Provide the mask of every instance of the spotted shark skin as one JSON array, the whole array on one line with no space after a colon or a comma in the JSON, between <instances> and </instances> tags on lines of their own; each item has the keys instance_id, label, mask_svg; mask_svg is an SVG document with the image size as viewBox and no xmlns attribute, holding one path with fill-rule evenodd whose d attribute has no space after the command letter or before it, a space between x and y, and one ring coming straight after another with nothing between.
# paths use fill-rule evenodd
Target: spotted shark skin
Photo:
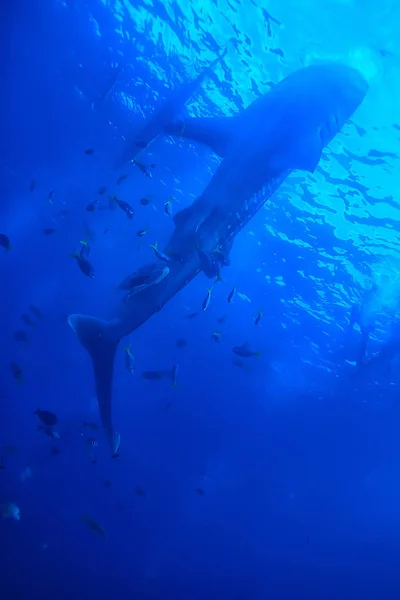
<instances>
[{"instance_id":1,"label":"spotted shark skin","mask_svg":"<svg viewBox=\"0 0 400 600\"><path fill-rule=\"evenodd\" d=\"M359 72L347 66L334 63L307 67L293 73L252 104L241 115L224 119L194 119L182 122L173 121L165 125L165 133L187 137L197 142L206 143L224 158L211 180L199 198L175 216L175 228L163 253L170 258L168 275L159 283L123 299L116 309L115 317L108 321L89 316L74 314L69 317L69 323L92 358L101 421L112 448L115 434L112 419L112 386L114 358L120 340L134 331L162 307L202 271L199 246L204 254L215 252L216 247L224 249L227 254L239 232L274 193L293 170L314 171L326 146L350 118L361 103L368 89L367 83Z\"/></svg>"}]
</instances>

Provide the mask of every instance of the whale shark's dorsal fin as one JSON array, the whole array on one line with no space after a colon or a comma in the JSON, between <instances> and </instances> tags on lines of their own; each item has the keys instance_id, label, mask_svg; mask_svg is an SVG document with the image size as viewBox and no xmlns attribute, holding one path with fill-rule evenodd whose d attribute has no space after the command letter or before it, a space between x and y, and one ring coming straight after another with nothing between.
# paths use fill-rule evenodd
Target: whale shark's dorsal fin
<instances>
[{"instance_id":1,"label":"whale shark's dorsal fin","mask_svg":"<svg viewBox=\"0 0 400 600\"><path fill-rule=\"evenodd\" d=\"M217 154L223 158L226 154L229 146L233 143L238 124L239 117L235 117L197 118L192 118L181 120L177 120L169 124L165 128L165 133L179 137L183 137L207 145Z\"/></svg>"}]
</instances>

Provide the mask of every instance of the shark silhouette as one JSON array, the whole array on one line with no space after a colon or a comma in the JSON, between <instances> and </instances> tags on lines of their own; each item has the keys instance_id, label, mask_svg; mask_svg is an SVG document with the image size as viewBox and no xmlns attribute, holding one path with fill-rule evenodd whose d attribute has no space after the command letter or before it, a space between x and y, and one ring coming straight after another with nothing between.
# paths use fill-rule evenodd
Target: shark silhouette
<instances>
[{"instance_id":1,"label":"shark silhouette","mask_svg":"<svg viewBox=\"0 0 400 600\"><path fill-rule=\"evenodd\" d=\"M137 274L140 287L129 291L116 309L115 319L106 321L90 316L76 314L69 316L69 323L92 358L101 421L112 447L114 438L111 409L113 369L115 354L119 342L146 321L202 271L211 277L216 275L220 266L228 263L229 252L237 235L284 181L291 171L298 169L313 172L318 164L323 150L348 120L363 100L368 88L367 83L358 71L342 64L326 64L306 67L290 75L253 103L240 115L228 118L190 119L186 121L165 123L165 133L181 135L207 144L224 158L202 195L189 207L176 214L174 231L157 263L143 266Z\"/></svg>"},{"instance_id":2,"label":"shark silhouette","mask_svg":"<svg viewBox=\"0 0 400 600\"><path fill-rule=\"evenodd\" d=\"M181 86L178 90L174 90L155 114L148 118L144 124L137 130L132 138L127 143L115 166L118 170L127 163L134 161L144 149L148 148L151 144L160 134L164 133L166 126L171 123L182 110L184 106L190 98L200 87L203 81L212 75L216 66L222 59L227 52L225 51L216 59L193 80Z\"/></svg>"}]
</instances>

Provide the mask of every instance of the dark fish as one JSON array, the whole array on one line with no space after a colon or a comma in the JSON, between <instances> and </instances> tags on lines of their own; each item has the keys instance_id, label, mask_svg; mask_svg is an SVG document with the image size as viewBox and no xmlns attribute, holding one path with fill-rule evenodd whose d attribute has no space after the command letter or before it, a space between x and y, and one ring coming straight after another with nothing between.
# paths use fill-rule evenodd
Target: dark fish
<instances>
[{"instance_id":1,"label":"dark fish","mask_svg":"<svg viewBox=\"0 0 400 600\"><path fill-rule=\"evenodd\" d=\"M242 360L238 359L234 359L232 362L233 365L243 369L246 370L247 368L247 366Z\"/></svg>"},{"instance_id":2,"label":"dark fish","mask_svg":"<svg viewBox=\"0 0 400 600\"><path fill-rule=\"evenodd\" d=\"M144 489L140 486L136 486L135 488L135 492L138 496L142 496L142 497L146 495L146 493Z\"/></svg>"},{"instance_id":3,"label":"dark fish","mask_svg":"<svg viewBox=\"0 0 400 600\"><path fill-rule=\"evenodd\" d=\"M36 180L32 180L30 183L29 189L31 193L32 192L35 190L35 189L37 185L37 181Z\"/></svg>"},{"instance_id":4,"label":"dark fish","mask_svg":"<svg viewBox=\"0 0 400 600\"><path fill-rule=\"evenodd\" d=\"M85 514L82 518L83 521L88 527L90 529L95 533L104 539L107 539L107 535L104 529L97 522L90 518L86 515Z\"/></svg>"},{"instance_id":5,"label":"dark fish","mask_svg":"<svg viewBox=\"0 0 400 600\"><path fill-rule=\"evenodd\" d=\"M221 324L221 323L225 322L226 318L227 320L227 315L226 315L219 317L217 320L217 322Z\"/></svg>"},{"instance_id":6,"label":"dark fish","mask_svg":"<svg viewBox=\"0 0 400 600\"><path fill-rule=\"evenodd\" d=\"M131 348L131 344L127 345L129 346L123 348L123 349L125 353L125 365L127 370L130 374L134 374L135 372L134 367L134 363L135 359L130 349Z\"/></svg>"},{"instance_id":7,"label":"dark fish","mask_svg":"<svg viewBox=\"0 0 400 600\"><path fill-rule=\"evenodd\" d=\"M236 293L236 287L233 287L233 288L229 294L227 299L228 301L228 303L232 303L234 300Z\"/></svg>"},{"instance_id":8,"label":"dark fish","mask_svg":"<svg viewBox=\"0 0 400 600\"><path fill-rule=\"evenodd\" d=\"M29 308L36 318L40 320L43 318L43 315L41 311L34 305L30 305L30 307Z\"/></svg>"},{"instance_id":9,"label":"dark fish","mask_svg":"<svg viewBox=\"0 0 400 600\"><path fill-rule=\"evenodd\" d=\"M127 174L123 174L118 178L117 183L119 185L124 181L127 179L128 175Z\"/></svg>"},{"instance_id":10,"label":"dark fish","mask_svg":"<svg viewBox=\"0 0 400 600\"><path fill-rule=\"evenodd\" d=\"M45 228L43 231L44 234L48 236L49 235L50 235L54 234L56 230L53 228Z\"/></svg>"},{"instance_id":11,"label":"dark fish","mask_svg":"<svg viewBox=\"0 0 400 600\"><path fill-rule=\"evenodd\" d=\"M3 247L5 250L5 252L9 251L11 249L10 242L10 241L7 235L5 234L0 233L0 247Z\"/></svg>"},{"instance_id":12,"label":"dark fish","mask_svg":"<svg viewBox=\"0 0 400 600\"><path fill-rule=\"evenodd\" d=\"M171 402L168 402L160 407L161 412L162 411L166 411L170 409L173 405L173 402L169 401Z\"/></svg>"},{"instance_id":13,"label":"dark fish","mask_svg":"<svg viewBox=\"0 0 400 600\"><path fill-rule=\"evenodd\" d=\"M254 356L258 357L262 354L261 353L260 351L255 351L250 348L247 341L241 346L235 346L231 349L235 354L243 358L254 357Z\"/></svg>"},{"instance_id":14,"label":"dark fish","mask_svg":"<svg viewBox=\"0 0 400 600\"><path fill-rule=\"evenodd\" d=\"M205 494L205 490L202 488L198 488L195 490L199 496L200 494L201 496Z\"/></svg>"},{"instance_id":15,"label":"dark fish","mask_svg":"<svg viewBox=\"0 0 400 600\"><path fill-rule=\"evenodd\" d=\"M104 487L108 488L108 490L111 486L111 481L107 480L104 480L103 483Z\"/></svg>"},{"instance_id":16,"label":"dark fish","mask_svg":"<svg viewBox=\"0 0 400 600\"><path fill-rule=\"evenodd\" d=\"M60 454L60 451L58 447L54 446L52 446L50 451L53 456L56 456Z\"/></svg>"},{"instance_id":17,"label":"dark fish","mask_svg":"<svg viewBox=\"0 0 400 600\"><path fill-rule=\"evenodd\" d=\"M151 175L148 171L147 166L142 163L136 160L133 160L132 163L133 164L137 166L146 176L151 177Z\"/></svg>"},{"instance_id":18,"label":"dark fish","mask_svg":"<svg viewBox=\"0 0 400 600\"><path fill-rule=\"evenodd\" d=\"M208 289L207 290L207 294L202 303L202 310L205 311L206 311L209 306L211 299L212 292L213 288L212 287Z\"/></svg>"},{"instance_id":19,"label":"dark fish","mask_svg":"<svg viewBox=\"0 0 400 600\"><path fill-rule=\"evenodd\" d=\"M127 216L129 220L133 220L134 212L131 206L126 202L122 200L119 200L116 196L112 196L112 200L124 211Z\"/></svg>"},{"instance_id":20,"label":"dark fish","mask_svg":"<svg viewBox=\"0 0 400 600\"><path fill-rule=\"evenodd\" d=\"M16 330L13 335L15 340L21 342L28 342L28 337L25 331L23 330Z\"/></svg>"},{"instance_id":21,"label":"dark fish","mask_svg":"<svg viewBox=\"0 0 400 600\"><path fill-rule=\"evenodd\" d=\"M26 325L29 327L34 328L35 326L34 322L32 320L29 315L25 314L22 314L21 319L25 325Z\"/></svg>"},{"instance_id":22,"label":"dark fish","mask_svg":"<svg viewBox=\"0 0 400 600\"><path fill-rule=\"evenodd\" d=\"M59 212L58 217L61 219L66 218L64 217L68 215L70 211L67 209L63 209Z\"/></svg>"},{"instance_id":23,"label":"dark fish","mask_svg":"<svg viewBox=\"0 0 400 600\"><path fill-rule=\"evenodd\" d=\"M260 310L258 311L257 311L255 319L254 318L255 324L256 326L260 325L261 319L263 318L263 314L261 310Z\"/></svg>"},{"instance_id":24,"label":"dark fish","mask_svg":"<svg viewBox=\"0 0 400 600\"><path fill-rule=\"evenodd\" d=\"M170 196L168 200L165 203L164 207L165 213L169 216L171 216L173 211L172 206L172 200L173 196Z\"/></svg>"},{"instance_id":25,"label":"dark fish","mask_svg":"<svg viewBox=\"0 0 400 600\"><path fill-rule=\"evenodd\" d=\"M97 440L93 437L88 437L90 438L87 438L86 442L89 446L94 447L98 447L99 445Z\"/></svg>"},{"instance_id":26,"label":"dark fish","mask_svg":"<svg viewBox=\"0 0 400 600\"><path fill-rule=\"evenodd\" d=\"M158 259L159 259L165 262L169 262L171 259L171 258L158 249L157 243L149 246L154 250L154 251Z\"/></svg>"},{"instance_id":27,"label":"dark fish","mask_svg":"<svg viewBox=\"0 0 400 600\"><path fill-rule=\"evenodd\" d=\"M147 206L151 201L152 199L152 195L147 195L149 196L143 197L140 201L140 202L143 206Z\"/></svg>"},{"instance_id":28,"label":"dark fish","mask_svg":"<svg viewBox=\"0 0 400 600\"><path fill-rule=\"evenodd\" d=\"M147 148L147 143L143 141L136 141L136 147L143 149Z\"/></svg>"},{"instance_id":29,"label":"dark fish","mask_svg":"<svg viewBox=\"0 0 400 600\"><path fill-rule=\"evenodd\" d=\"M17 380L20 384L21 383L23 382L23 378L22 371L20 367L17 363L13 362L11 362L10 365L12 375L16 381Z\"/></svg>"},{"instance_id":30,"label":"dark fish","mask_svg":"<svg viewBox=\"0 0 400 600\"><path fill-rule=\"evenodd\" d=\"M91 248L89 244L89 240L82 240L80 241L81 247L79 253L80 260L81 259L88 258L90 254L91 250Z\"/></svg>"},{"instance_id":31,"label":"dark fish","mask_svg":"<svg viewBox=\"0 0 400 600\"><path fill-rule=\"evenodd\" d=\"M79 267L82 273L88 277L90 278L94 278L94 270L90 262L85 258L81 258L77 252L74 256L73 254L72 257L76 259Z\"/></svg>"},{"instance_id":32,"label":"dark fish","mask_svg":"<svg viewBox=\"0 0 400 600\"><path fill-rule=\"evenodd\" d=\"M100 201L101 200L96 200L90 203L86 206L86 210L89 212L94 212L97 208Z\"/></svg>"},{"instance_id":33,"label":"dark fish","mask_svg":"<svg viewBox=\"0 0 400 600\"><path fill-rule=\"evenodd\" d=\"M104 195L104 194L106 191L106 186L101 186L98 190L98 194L100 195Z\"/></svg>"},{"instance_id":34,"label":"dark fish","mask_svg":"<svg viewBox=\"0 0 400 600\"><path fill-rule=\"evenodd\" d=\"M198 314L197 312L193 312L187 315L188 320L189 319L192 319L196 317Z\"/></svg>"},{"instance_id":35,"label":"dark fish","mask_svg":"<svg viewBox=\"0 0 400 600\"><path fill-rule=\"evenodd\" d=\"M55 426L58 422L58 420L57 416L53 413L49 411L38 409L33 414L37 415L41 422L45 425L51 427Z\"/></svg>"},{"instance_id":36,"label":"dark fish","mask_svg":"<svg viewBox=\"0 0 400 600\"><path fill-rule=\"evenodd\" d=\"M222 339L222 334L220 332L216 331L214 332L213 332L211 336L213 340L219 343L221 343Z\"/></svg>"},{"instance_id":37,"label":"dark fish","mask_svg":"<svg viewBox=\"0 0 400 600\"><path fill-rule=\"evenodd\" d=\"M187 345L187 341L186 340L182 338L178 338L176 341L176 347L179 348L183 348Z\"/></svg>"},{"instance_id":38,"label":"dark fish","mask_svg":"<svg viewBox=\"0 0 400 600\"><path fill-rule=\"evenodd\" d=\"M139 237L142 237L146 235L148 231L147 227L146 229L144 229L138 230L136 235Z\"/></svg>"},{"instance_id":39,"label":"dark fish","mask_svg":"<svg viewBox=\"0 0 400 600\"><path fill-rule=\"evenodd\" d=\"M85 150L84 149L84 153L87 155L93 155L94 153L94 149L90 148Z\"/></svg>"}]
</instances>

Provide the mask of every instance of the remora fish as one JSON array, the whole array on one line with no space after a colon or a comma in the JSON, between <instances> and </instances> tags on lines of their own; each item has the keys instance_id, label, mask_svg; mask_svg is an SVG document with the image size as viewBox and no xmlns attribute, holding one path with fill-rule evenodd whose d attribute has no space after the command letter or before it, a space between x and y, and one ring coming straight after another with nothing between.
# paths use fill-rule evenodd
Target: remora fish
<instances>
[{"instance_id":1,"label":"remora fish","mask_svg":"<svg viewBox=\"0 0 400 600\"><path fill-rule=\"evenodd\" d=\"M212 254L217 246L227 255L236 236L278 188L292 170L299 169L313 172L321 157L322 151L352 115L362 101L368 89L367 83L358 71L340 64L309 66L293 73L252 104L240 116L223 119L194 119L187 122L183 135L208 144L219 152L224 158L202 195L191 206L174 215L175 229L163 253L178 259L169 261L169 274L155 285L143 287L141 291L120 303L112 320L106 321L90 316L76 314L69 316L69 323L90 355L93 364L101 421L112 447L113 441L113 428L111 411L113 367L117 347L121 339L130 334L155 313L193 279L203 268L202 255Z\"/></svg>"},{"instance_id":2,"label":"remora fish","mask_svg":"<svg viewBox=\"0 0 400 600\"><path fill-rule=\"evenodd\" d=\"M145 123L126 144L126 146L115 165L117 170L126 164L135 160L144 148L148 148L157 136L165 132L165 127L176 118L186 103L197 90L205 79L212 74L214 69L226 52L224 52L214 61L196 78L192 81L180 87L179 90L174 90L155 114L150 117Z\"/></svg>"}]
</instances>

